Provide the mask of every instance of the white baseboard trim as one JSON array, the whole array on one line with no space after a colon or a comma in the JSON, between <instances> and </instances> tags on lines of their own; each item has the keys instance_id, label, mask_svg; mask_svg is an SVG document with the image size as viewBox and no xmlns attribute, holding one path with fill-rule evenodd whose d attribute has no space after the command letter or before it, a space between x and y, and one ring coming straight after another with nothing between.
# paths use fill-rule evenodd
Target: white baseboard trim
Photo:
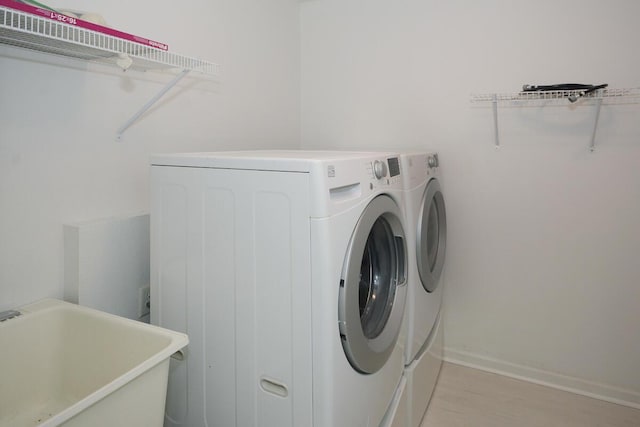
<instances>
[{"instance_id":1,"label":"white baseboard trim","mask_svg":"<svg viewBox=\"0 0 640 427\"><path fill-rule=\"evenodd\" d=\"M640 392L619 388L604 384L584 380L577 378L529 367L524 366L467 352L452 349L444 347L444 360L448 362L529 382L609 402L634 408L640 409Z\"/></svg>"}]
</instances>

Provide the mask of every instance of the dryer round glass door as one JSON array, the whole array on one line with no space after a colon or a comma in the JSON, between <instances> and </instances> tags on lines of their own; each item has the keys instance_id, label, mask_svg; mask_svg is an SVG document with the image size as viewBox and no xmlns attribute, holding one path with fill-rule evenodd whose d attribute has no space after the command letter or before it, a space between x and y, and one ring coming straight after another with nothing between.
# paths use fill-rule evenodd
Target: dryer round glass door
<instances>
[{"instance_id":1,"label":"dryer round glass door","mask_svg":"<svg viewBox=\"0 0 640 427\"><path fill-rule=\"evenodd\" d=\"M446 243L446 213L444 200L438 179L432 179L428 183L423 197L419 214L416 244L416 252L418 271L423 286L428 292L432 292L438 287L444 263Z\"/></svg>"},{"instance_id":2,"label":"dryer round glass door","mask_svg":"<svg viewBox=\"0 0 640 427\"><path fill-rule=\"evenodd\" d=\"M401 221L401 213L396 203L388 196L383 195L375 198L367 205L355 227L346 256L340 285L339 308L339 329L344 350L351 365L357 370L364 373L374 373L384 365L390 356L396 343L402 322L406 293L406 277L405 236Z\"/></svg>"}]
</instances>

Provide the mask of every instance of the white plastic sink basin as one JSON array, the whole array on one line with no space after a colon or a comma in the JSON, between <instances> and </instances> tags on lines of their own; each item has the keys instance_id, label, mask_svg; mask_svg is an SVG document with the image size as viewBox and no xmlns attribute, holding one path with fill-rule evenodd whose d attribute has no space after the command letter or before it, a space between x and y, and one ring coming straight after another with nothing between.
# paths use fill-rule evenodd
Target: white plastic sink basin
<instances>
[{"instance_id":1,"label":"white plastic sink basin","mask_svg":"<svg viewBox=\"0 0 640 427\"><path fill-rule=\"evenodd\" d=\"M80 426L87 427L110 426L163 426L169 358L189 343L186 335L57 300L48 299L18 309L21 315L0 323L0 426Z\"/></svg>"}]
</instances>

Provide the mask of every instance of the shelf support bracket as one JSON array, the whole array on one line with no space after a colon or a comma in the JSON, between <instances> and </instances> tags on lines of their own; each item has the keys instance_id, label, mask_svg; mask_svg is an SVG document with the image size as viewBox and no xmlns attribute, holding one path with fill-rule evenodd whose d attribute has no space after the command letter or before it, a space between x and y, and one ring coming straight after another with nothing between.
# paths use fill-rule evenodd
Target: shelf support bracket
<instances>
[{"instance_id":1,"label":"shelf support bracket","mask_svg":"<svg viewBox=\"0 0 640 427\"><path fill-rule=\"evenodd\" d=\"M123 137L124 132L144 114L148 110L171 89L181 80L189 73L190 69L184 69L177 75L159 92L152 98L142 107L126 122L120 127L117 131L116 137L117 141L121 141Z\"/></svg>"},{"instance_id":2,"label":"shelf support bracket","mask_svg":"<svg viewBox=\"0 0 640 427\"><path fill-rule=\"evenodd\" d=\"M595 108L596 108L594 124L590 143L590 151L594 153L595 147L595 143L596 135L599 119L601 108L602 102L602 98L597 98Z\"/></svg>"},{"instance_id":3,"label":"shelf support bracket","mask_svg":"<svg viewBox=\"0 0 640 427\"><path fill-rule=\"evenodd\" d=\"M492 100L492 105L493 113L494 125L495 147L496 149L500 148L499 134L498 117L498 106L497 95L493 93Z\"/></svg>"}]
</instances>

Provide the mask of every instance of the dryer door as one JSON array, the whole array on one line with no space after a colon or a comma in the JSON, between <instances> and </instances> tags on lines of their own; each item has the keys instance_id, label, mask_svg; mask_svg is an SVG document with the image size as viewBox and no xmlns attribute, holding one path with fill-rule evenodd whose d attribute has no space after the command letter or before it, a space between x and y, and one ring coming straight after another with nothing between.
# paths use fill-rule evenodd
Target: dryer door
<instances>
[{"instance_id":1,"label":"dryer door","mask_svg":"<svg viewBox=\"0 0 640 427\"><path fill-rule=\"evenodd\" d=\"M358 371L364 373L374 373L384 365L390 356L396 344L402 323L406 293L406 257L405 236L401 221L401 212L398 206L389 196L381 195L373 199L367 206L358 221L352 236L346 256L340 283L339 302L339 328L344 351L351 365Z\"/></svg>"},{"instance_id":2,"label":"dryer door","mask_svg":"<svg viewBox=\"0 0 640 427\"><path fill-rule=\"evenodd\" d=\"M439 284L445 258L446 236L446 213L444 201L440 185L437 179L431 179L426 187L419 213L416 246L417 265L423 287L429 292L433 292Z\"/></svg>"}]
</instances>

